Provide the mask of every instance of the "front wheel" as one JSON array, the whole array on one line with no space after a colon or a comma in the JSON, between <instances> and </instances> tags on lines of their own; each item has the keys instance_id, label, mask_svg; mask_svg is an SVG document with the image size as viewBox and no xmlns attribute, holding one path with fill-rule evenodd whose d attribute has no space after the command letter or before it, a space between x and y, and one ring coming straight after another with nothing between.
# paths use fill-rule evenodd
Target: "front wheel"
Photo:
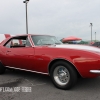
<instances>
[{"instance_id":1,"label":"front wheel","mask_svg":"<svg viewBox=\"0 0 100 100\"><path fill-rule=\"evenodd\" d=\"M52 81L57 88L64 89L64 90L69 89L77 82L77 73L75 69L74 70L73 66L68 63L63 61L59 61L59 62L54 63L52 67L51 66L50 74Z\"/></svg>"}]
</instances>

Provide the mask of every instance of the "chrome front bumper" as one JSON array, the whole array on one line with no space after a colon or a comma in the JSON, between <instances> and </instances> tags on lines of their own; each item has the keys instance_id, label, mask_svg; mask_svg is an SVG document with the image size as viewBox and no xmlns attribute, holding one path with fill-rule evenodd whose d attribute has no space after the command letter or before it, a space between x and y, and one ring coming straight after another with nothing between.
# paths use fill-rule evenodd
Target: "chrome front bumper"
<instances>
[{"instance_id":1,"label":"chrome front bumper","mask_svg":"<svg viewBox=\"0 0 100 100\"><path fill-rule=\"evenodd\" d=\"M90 73L99 74L100 74L100 70L90 70Z\"/></svg>"}]
</instances>

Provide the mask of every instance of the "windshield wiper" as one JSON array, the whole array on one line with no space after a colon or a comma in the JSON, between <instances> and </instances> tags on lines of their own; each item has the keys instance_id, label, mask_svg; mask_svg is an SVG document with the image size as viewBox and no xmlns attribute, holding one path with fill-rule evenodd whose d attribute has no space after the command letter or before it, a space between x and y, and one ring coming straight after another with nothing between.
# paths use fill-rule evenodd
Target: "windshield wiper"
<instances>
[{"instance_id":1,"label":"windshield wiper","mask_svg":"<svg viewBox=\"0 0 100 100\"><path fill-rule=\"evenodd\" d=\"M41 44L44 45L52 45L63 44L61 43L57 43L53 44Z\"/></svg>"},{"instance_id":2,"label":"windshield wiper","mask_svg":"<svg viewBox=\"0 0 100 100\"><path fill-rule=\"evenodd\" d=\"M55 46L57 45L55 44L42 44L44 45Z\"/></svg>"},{"instance_id":3,"label":"windshield wiper","mask_svg":"<svg viewBox=\"0 0 100 100\"><path fill-rule=\"evenodd\" d=\"M57 44L63 44L61 43L54 43Z\"/></svg>"}]
</instances>

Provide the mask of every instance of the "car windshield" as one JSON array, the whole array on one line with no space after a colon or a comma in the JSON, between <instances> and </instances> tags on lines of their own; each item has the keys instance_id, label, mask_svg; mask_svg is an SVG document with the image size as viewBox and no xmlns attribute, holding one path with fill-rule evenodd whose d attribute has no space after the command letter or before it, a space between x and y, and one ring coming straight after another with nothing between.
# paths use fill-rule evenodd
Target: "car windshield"
<instances>
[{"instance_id":1,"label":"car windshield","mask_svg":"<svg viewBox=\"0 0 100 100\"><path fill-rule=\"evenodd\" d=\"M32 36L32 39L34 43L36 46L39 45L52 45L57 44L61 44L63 43L55 38L57 37L52 36L38 35L36 36Z\"/></svg>"}]
</instances>

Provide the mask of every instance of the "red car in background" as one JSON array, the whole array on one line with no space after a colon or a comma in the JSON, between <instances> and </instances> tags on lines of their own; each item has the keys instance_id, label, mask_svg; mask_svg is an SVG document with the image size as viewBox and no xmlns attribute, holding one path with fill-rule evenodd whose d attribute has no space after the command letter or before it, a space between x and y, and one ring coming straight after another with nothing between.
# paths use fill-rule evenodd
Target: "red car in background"
<instances>
[{"instance_id":1,"label":"red car in background","mask_svg":"<svg viewBox=\"0 0 100 100\"><path fill-rule=\"evenodd\" d=\"M77 45L67 44L63 44L59 41L55 38L57 37L46 35L39 35L25 34L27 35L22 35L10 37L1 42L0 47L0 74L3 74L7 68L10 68L22 70L34 72L44 74L50 75L52 81L57 88L64 89L69 89L77 82L78 76L80 76L84 78L91 78L100 76L100 49L90 46Z\"/></svg>"}]
</instances>

